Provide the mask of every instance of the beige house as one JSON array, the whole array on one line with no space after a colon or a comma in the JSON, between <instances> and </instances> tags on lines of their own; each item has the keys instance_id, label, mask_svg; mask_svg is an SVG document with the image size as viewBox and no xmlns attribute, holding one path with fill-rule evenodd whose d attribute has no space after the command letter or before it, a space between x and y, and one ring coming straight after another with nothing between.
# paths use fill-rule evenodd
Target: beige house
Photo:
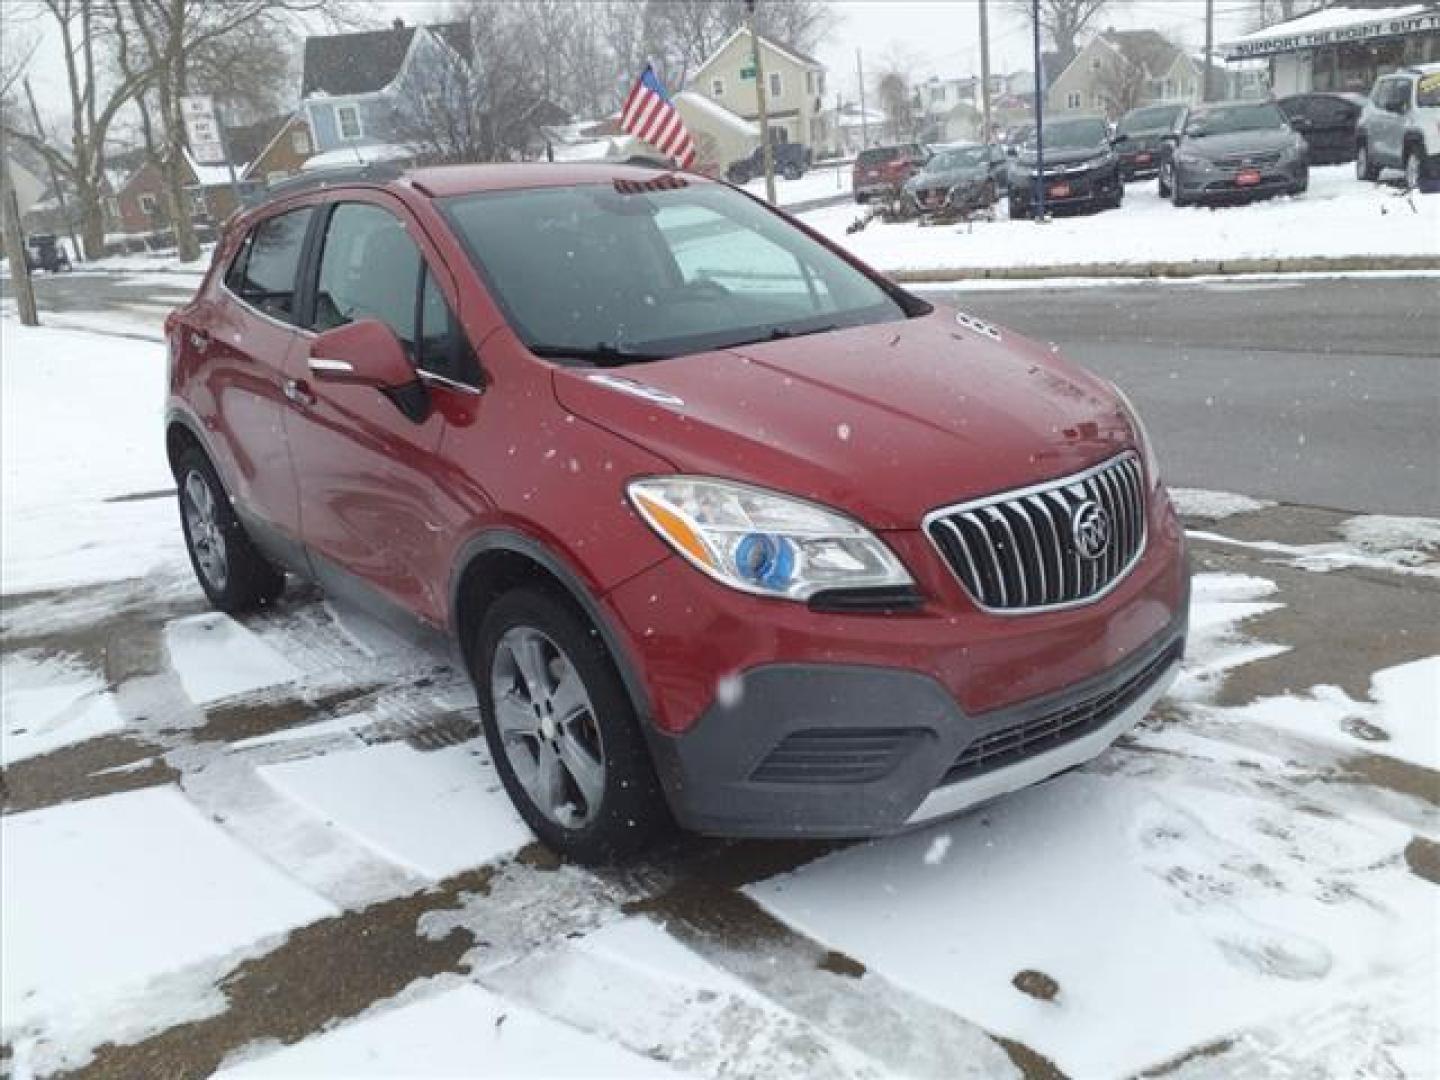
<instances>
[{"instance_id":1,"label":"beige house","mask_svg":"<svg viewBox=\"0 0 1440 1080\"><path fill-rule=\"evenodd\" d=\"M1164 103L1193 104L1203 97L1203 73L1197 61L1154 30L1118 31L1111 29L1092 38L1048 88L1046 95L1047 115L1058 118L1068 113L1103 113L1113 120L1141 105Z\"/></svg>"},{"instance_id":2,"label":"beige house","mask_svg":"<svg viewBox=\"0 0 1440 1080\"><path fill-rule=\"evenodd\" d=\"M833 143L832 116L826 114L824 104L826 86L825 67L813 58L760 36L761 56L767 87L767 116L771 140L803 144L818 153ZM749 31L743 27L735 31L694 73L688 88L747 121L758 122L759 117L752 43Z\"/></svg>"}]
</instances>

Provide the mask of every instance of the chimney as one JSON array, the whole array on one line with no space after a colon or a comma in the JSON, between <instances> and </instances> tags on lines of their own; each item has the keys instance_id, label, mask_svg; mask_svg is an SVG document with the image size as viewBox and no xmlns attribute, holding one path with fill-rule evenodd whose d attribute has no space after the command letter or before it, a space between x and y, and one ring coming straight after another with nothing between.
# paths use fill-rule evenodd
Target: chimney
<instances>
[{"instance_id":1,"label":"chimney","mask_svg":"<svg viewBox=\"0 0 1440 1080\"><path fill-rule=\"evenodd\" d=\"M400 30L405 28L405 23L402 17L398 16L394 18L392 25L394 30Z\"/></svg>"}]
</instances>

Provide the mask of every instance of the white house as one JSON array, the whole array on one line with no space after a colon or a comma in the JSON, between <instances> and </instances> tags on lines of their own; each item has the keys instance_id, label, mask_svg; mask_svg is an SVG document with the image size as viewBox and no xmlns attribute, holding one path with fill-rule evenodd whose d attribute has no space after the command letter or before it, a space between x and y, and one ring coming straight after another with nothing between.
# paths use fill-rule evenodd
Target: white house
<instances>
[{"instance_id":1,"label":"white house","mask_svg":"<svg viewBox=\"0 0 1440 1080\"><path fill-rule=\"evenodd\" d=\"M818 61L793 48L760 36L761 59L766 81L767 120L772 141L801 143L818 153L832 144L831 115L825 110L826 68ZM694 73L687 88L746 121L758 122L759 114L752 40L749 31L741 26Z\"/></svg>"}]
</instances>

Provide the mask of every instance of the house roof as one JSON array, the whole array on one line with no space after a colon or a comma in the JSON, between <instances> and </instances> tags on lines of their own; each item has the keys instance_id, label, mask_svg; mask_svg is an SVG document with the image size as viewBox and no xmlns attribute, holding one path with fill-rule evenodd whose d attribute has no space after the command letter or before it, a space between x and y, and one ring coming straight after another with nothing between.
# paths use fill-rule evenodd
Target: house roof
<instances>
[{"instance_id":1,"label":"house roof","mask_svg":"<svg viewBox=\"0 0 1440 1080\"><path fill-rule=\"evenodd\" d=\"M761 44L804 67L823 70L825 65L797 49L780 43L763 35L756 35ZM743 24L735 30L721 45L714 50L696 70L690 81L694 83L729 46L734 41L742 35L750 33Z\"/></svg>"},{"instance_id":2,"label":"house roof","mask_svg":"<svg viewBox=\"0 0 1440 1080\"><path fill-rule=\"evenodd\" d=\"M301 97L305 98L317 94L340 96L378 92L392 83L403 67L417 28L402 24L383 30L306 38Z\"/></svg>"},{"instance_id":3,"label":"house roof","mask_svg":"<svg viewBox=\"0 0 1440 1080\"><path fill-rule=\"evenodd\" d=\"M232 159L237 162L254 162L274 141L296 116L293 112L266 118L253 124L225 127L226 144Z\"/></svg>"},{"instance_id":4,"label":"house roof","mask_svg":"<svg viewBox=\"0 0 1440 1080\"><path fill-rule=\"evenodd\" d=\"M1120 30L1108 29L1100 35L1101 40L1112 46L1127 60L1138 67L1152 77L1158 77L1170 69L1179 57L1184 55L1181 50L1157 31L1148 29L1132 30Z\"/></svg>"}]
</instances>

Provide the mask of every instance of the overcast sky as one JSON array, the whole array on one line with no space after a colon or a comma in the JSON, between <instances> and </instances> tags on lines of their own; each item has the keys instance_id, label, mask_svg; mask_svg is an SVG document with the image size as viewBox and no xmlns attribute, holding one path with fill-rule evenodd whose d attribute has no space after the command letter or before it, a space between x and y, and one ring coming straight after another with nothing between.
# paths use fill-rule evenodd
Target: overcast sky
<instances>
[{"instance_id":1,"label":"overcast sky","mask_svg":"<svg viewBox=\"0 0 1440 1080\"><path fill-rule=\"evenodd\" d=\"M861 48L867 70L876 71L887 59L903 59L917 82L932 74L946 76L978 73L978 0L834 0L839 25L814 51L830 70L830 86L851 97L856 89L856 50ZM1203 45L1205 0L1113 0L1096 29L1151 27L1198 50ZM992 71L1030 70L1030 37L1028 23L1015 16L1009 0L990 0ZM44 37L32 61L33 82L43 111L58 114L65 97L62 62L57 41ZM1215 0L1217 43L1248 29L1256 4L1255 0ZM370 5L378 20L386 21L399 15L414 23L433 18L446 6L427 0L378 0ZM16 23L14 0L0 0L0 15L7 46L46 27L46 19Z\"/></svg>"}]
</instances>

